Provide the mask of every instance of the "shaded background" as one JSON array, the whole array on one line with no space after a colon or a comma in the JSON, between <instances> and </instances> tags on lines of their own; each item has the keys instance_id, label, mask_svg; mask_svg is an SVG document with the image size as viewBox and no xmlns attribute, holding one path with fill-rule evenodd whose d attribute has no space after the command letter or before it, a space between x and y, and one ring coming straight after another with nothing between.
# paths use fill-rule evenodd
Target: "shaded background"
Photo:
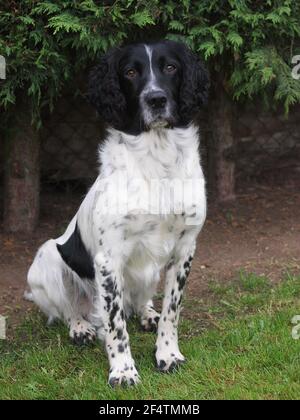
<instances>
[{"instance_id":1,"label":"shaded background","mask_svg":"<svg viewBox=\"0 0 300 420\"><path fill-rule=\"evenodd\" d=\"M27 270L38 247L46 240L61 235L98 172L97 149L103 139L104 127L100 117L85 101L87 76L91 68L110 47L132 41L166 37L186 42L205 62L210 71L212 84L209 104L199 115L201 138L201 155L207 181L208 197L208 218L199 240L198 249L188 288L189 296L200 297L210 292L209 285L212 280L219 282L235 281L241 269L263 275L273 282L282 281L285 272L300 272L300 107L300 81L292 78L292 57L300 53L300 4L298 0L271 0L267 2L244 0L161 1L155 0L128 0L63 2L58 0L10 2L0 0L0 52L7 60L7 80L0 80L0 313L9 315L11 320L17 322L31 306L23 301Z\"/></svg>"}]
</instances>

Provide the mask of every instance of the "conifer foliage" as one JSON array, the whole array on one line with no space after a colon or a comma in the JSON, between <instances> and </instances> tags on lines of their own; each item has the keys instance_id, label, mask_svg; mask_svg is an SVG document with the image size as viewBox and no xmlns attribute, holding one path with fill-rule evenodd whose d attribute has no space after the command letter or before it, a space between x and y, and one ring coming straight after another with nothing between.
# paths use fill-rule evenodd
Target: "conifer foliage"
<instances>
[{"instance_id":1,"label":"conifer foliage","mask_svg":"<svg viewBox=\"0 0 300 420\"><path fill-rule=\"evenodd\" d=\"M47 1L25 0L21 2L0 0L0 54L7 59L7 80L1 82L0 106L8 112L15 104L19 91L24 90L32 103L34 116L38 119L42 106L52 106L64 87L78 72L83 70L101 54L111 46L155 34L175 39L183 39L197 52L201 53L208 62L211 69L222 76L223 85L235 100L253 99L258 94L268 103L284 103L287 112L292 104L300 102L300 83L291 77L292 57L300 52L300 0L203 0L199 1L187 0L110 0L105 1L93 0L57 0Z\"/></svg>"},{"instance_id":2,"label":"conifer foliage","mask_svg":"<svg viewBox=\"0 0 300 420\"><path fill-rule=\"evenodd\" d=\"M0 143L5 143L5 180L4 225L7 230L16 232L24 229L30 233L37 224L39 209L39 133L37 129L42 123L42 109L53 109L56 99L67 89L75 85L79 75L84 75L101 54L113 46L127 42L165 37L186 42L195 52L203 56L211 70L213 90L210 113L213 143L211 173L216 174L214 181L216 194L222 202L234 198L234 162L225 158L227 151L235 147L232 131L232 101L251 101L259 97L267 104L276 107L283 105L287 114L292 105L300 103L300 81L292 77L292 69L295 56L300 55L300 0L57 0L30 0L14 1L0 0L0 45L1 65L6 61L6 79L0 79Z\"/></svg>"}]
</instances>

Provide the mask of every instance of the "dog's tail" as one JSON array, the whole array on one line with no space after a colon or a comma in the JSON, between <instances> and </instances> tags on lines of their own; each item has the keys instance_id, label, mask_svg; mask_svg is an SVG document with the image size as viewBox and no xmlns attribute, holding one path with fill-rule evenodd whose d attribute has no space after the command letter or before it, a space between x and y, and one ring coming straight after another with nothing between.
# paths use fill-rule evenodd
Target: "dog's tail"
<instances>
[{"instance_id":1,"label":"dog's tail","mask_svg":"<svg viewBox=\"0 0 300 420\"><path fill-rule=\"evenodd\" d=\"M33 295L31 291L25 290L24 295L23 293L23 298L28 301L30 302L34 302ZM49 316L47 323L47 325L51 325L55 320L55 317L51 316Z\"/></svg>"},{"instance_id":2,"label":"dog's tail","mask_svg":"<svg viewBox=\"0 0 300 420\"><path fill-rule=\"evenodd\" d=\"M26 289L23 295L24 299L28 301L32 302L34 301L32 292L27 290Z\"/></svg>"}]
</instances>

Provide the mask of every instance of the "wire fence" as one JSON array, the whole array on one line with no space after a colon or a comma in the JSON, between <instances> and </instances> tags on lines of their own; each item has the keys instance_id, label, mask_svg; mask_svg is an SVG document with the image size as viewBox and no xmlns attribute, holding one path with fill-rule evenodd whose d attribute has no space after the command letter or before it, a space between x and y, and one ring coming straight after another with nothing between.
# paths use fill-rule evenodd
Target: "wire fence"
<instances>
[{"instance_id":1,"label":"wire fence","mask_svg":"<svg viewBox=\"0 0 300 420\"><path fill-rule=\"evenodd\" d=\"M46 182L57 183L68 180L77 181L93 179L97 173L98 165L98 148L103 136L103 127L96 114L86 103L84 99L80 98L75 98L71 97L64 97L59 103L54 113L50 115L45 119L41 135L41 157L42 179Z\"/></svg>"},{"instance_id":2,"label":"wire fence","mask_svg":"<svg viewBox=\"0 0 300 420\"><path fill-rule=\"evenodd\" d=\"M54 112L45 117L43 127L41 131L41 164L42 186L70 181L75 185L85 183L90 184L97 174L98 168L98 147L104 135L103 128L96 114L86 103L84 99L79 97L75 99L70 94L59 101ZM256 177L263 171L293 167L300 169L300 128L299 109L296 109L288 118L275 114L255 110L239 111L234 120L233 132L235 139L235 144L232 150L228 150L226 158L235 160L237 178L241 180ZM200 116L201 146L201 154L203 166L207 172L208 155L215 152L208 115ZM4 159L3 146L0 150L0 178L3 179Z\"/></svg>"},{"instance_id":3,"label":"wire fence","mask_svg":"<svg viewBox=\"0 0 300 420\"><path fill-rule=\"evenodd\" d=\"M242 180L260 177L270 171L277 171L287 169L294 169L298 170L300 167L300 107L293 110L288 118L281 113L275 113L260 111L258 109L238 114L234 126L234 134L236 141L234 157L236 166L236 172L238 179Z\"/></svg>"}]
</instances>

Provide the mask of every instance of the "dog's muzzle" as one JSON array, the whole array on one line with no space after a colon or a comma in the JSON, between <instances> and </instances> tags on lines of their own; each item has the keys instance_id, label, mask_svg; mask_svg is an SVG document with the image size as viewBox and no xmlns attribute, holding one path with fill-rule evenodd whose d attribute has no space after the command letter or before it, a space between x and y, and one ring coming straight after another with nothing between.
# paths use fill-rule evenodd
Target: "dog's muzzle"
<instances>
[{"instance_id":1,"label":"dog's muzzle","mask_svg":"<svg viewBox=\"0 0 300 420\"><path fill-rule=\"evenodd\" d=\"M159 127L165 127L171 124L171 117L169 109L168 99L166 93L161 90L153 90L145 93L142 97L142 106L144 121L146 125L152 128Z\"/></svg>"},{"instance_id":2,"label":"dog's muzzle","mask_svg":"<svg viewBox=\"0 0 300 420\"><path fill-rule=\"evenodd\" d=\"M156 112L164 111L166 107L167 101L167 96L161 91L152 91L145 95L145 101L149 108Z\"/></svg>"}]
</instances>

